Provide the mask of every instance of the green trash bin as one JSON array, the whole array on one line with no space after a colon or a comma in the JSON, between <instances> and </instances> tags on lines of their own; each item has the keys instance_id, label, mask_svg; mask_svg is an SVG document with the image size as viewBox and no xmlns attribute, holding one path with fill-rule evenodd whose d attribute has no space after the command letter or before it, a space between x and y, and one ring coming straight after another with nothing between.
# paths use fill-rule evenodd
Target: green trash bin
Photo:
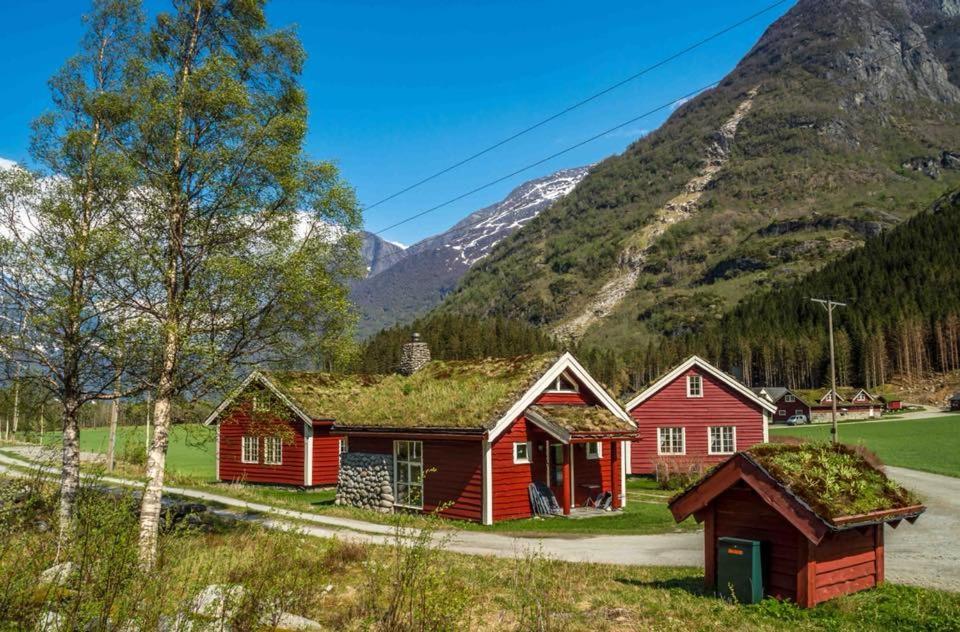
<instances>
[{"instance_id":1,"label":"green trash bin","mask_svg":"<svg viewBox=\"0 0 960 632\"><path fill-rule=\"evenodd\" d=\"M764 594L761 553L761 542L757 541L728 537L722 537L717 539L717 590L719 595L725 599L731 600L735 597L739 603L752 604L760 602Z\"/></svg>"}]
</instances>

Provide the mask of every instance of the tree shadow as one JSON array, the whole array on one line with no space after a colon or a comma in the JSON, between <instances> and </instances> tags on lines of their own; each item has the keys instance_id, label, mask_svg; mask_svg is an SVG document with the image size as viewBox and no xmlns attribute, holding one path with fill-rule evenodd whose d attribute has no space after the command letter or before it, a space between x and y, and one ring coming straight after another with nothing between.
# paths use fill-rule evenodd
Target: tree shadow
<instances>
[{"instance_id":1,"label":"tree shadow","mask_svg":"<svg viewBox=\"0 0 960 632\"><path fill-rule=\"evenodd\" d=\"M311 502L311 506L315 506L326 507L332 506L336 503L334 497L329 499L319 500Z\"/></svg>"},{"instance_id":2,"label":"tree shadow","mask_svg":"<svg viewBox=\"0 0 960 632\"><path fill-rule=\"evenodd\" d=\"M631 586L648 588L663 589L669 590L674 589L682 590L696 596L713 596L704 589L703 578L698 577L688 578L675 578L664 580L651 580L647 581L628 578L616 578L615 581L622 584Z\"/></svg>"}]
</instances>

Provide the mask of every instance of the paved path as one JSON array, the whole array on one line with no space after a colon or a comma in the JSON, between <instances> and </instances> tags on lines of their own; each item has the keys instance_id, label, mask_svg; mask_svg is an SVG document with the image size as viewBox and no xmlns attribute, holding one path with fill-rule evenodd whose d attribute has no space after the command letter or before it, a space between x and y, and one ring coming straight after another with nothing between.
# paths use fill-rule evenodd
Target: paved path
<instances>
[{"instance_id":1,"label":"paved path","mask_svg":"<svg viewBox=\"0 0 960 632\"><path fill-rule=\"evenodd\" d=\"M897 530L886 528L886 574L889 581L960 591L960 543L956 540L960 530L960 479L888 466L890 476L921 494L929 510L913 525L902 523ZM648 535L618 535L533 537L529 538L473 531L438 532L449 551L511 558L532 551L565 561L639 565L701 566L703 558L703 537L701 532ZM394 542L396 535L392 526L291 510L196 490L167 486L164 491L171 494L220 504L235 510L263 514L255 519L269 528L296 529L320 537L336 537L380 544ZM10 465L24 465L25 461L0 454L0 472L12 472ZM101 482L135 488L140 482L113 477L100 477ZM35 449L7 448L32 459L39 455ZM47 472L57 474L56 467L44 467Z\"/></svg>"}]
</instances>

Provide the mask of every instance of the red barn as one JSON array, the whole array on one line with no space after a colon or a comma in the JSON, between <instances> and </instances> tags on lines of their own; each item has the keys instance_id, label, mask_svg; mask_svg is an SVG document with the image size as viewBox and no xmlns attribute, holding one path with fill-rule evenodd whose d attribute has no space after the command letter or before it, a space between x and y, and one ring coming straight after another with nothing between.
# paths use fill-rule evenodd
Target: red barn
<instances>
[{"instance_id":1,"label":"red barn","mask_svg":"<svg viewBox=\"0 0 960 632\"><path fill-rule=\"evenodd\" d=\"M872 587L884 581L884 524L896 527L903 519L912 522L926 509L912 496L847 446L770 444L737 454L669 502L671 511L678 523L691 515L704 524L705 587L725 593L731 588L718 585L718 576L731 576L723 570L723 537L760 542L761 559L759 580L764 595L792 601L805 608L839 596ZM742 556L742 549L729 551Z\"/></svg>"},{"instance_id":2,"label":"red barn","mask_svg":"<svg viewBox=\"0 0 960 632\"><path fill-rule=\"evenodd\" d=\"M333 419L312 416L300 398L305 394L295 389L281 387L285 374L259 371L252 372L235 391L221 403L205 421L206 426L217 422L216 463L217 479L224 482L242 482L301 486L306 487L335 485L338 477L342 438L331 434Z\"/></svg>"},{"instance_id":3,"label":"red barn","mask_svg":"<svg viewBox=\"0 0 960 632\"><path fill-rule=\"evenodd\" d=\"M719 463L737 451L768 440L768 425L776 407L767 399L759 396L738 381L697 356L692 356L626 404L626 409L636 422L639 434L632 444L629 472L633 474L654 474L658 467L699 467Z\"/></svg>"},{"instance_id":4,"label":"red barn","mask_svg":"<svg viewBox=\"0 0 960 632\"><path fill-rule=\"evenodd\" d=\"M382 508L397 507L490 524L496 521L532 516L529 485L537 482L550 488L564 514L603 494L610 494L614 511L625 505L625 447L637 431L633 421L612 397L571 355L526 356L472 361L430 361L425 344L416 341L406 346L421 349L421 360L404 370L404 374L365 377L348 388L327 388L317 398L336 420L333 429L347 437L338 502ZM369 474L348 481L348 462L359 467L377 467L388 470L381 482L381 502L363 498L356 488Z\"/></svg>"},{"instance_id":5,"label":"red barn","mask_svg":"<svg viewBox=\"0 0 960 632\"><path fill-rule=\"evenodd\" d=\"M811 414L810 407L799 394L785 387L760 387L751 389L756 394L772 402L776 408L772 419L773 423L784 423L793 416L803 416L806 422L811 422Z\"/></svg>"}]
</instances>

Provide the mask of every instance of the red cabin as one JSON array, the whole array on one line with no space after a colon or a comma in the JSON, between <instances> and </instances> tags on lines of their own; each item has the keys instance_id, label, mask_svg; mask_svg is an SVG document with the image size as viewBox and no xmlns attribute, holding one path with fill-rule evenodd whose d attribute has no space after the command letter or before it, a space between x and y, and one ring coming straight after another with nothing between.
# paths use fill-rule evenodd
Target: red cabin
<instances>
[{"instance_id":1,"label":"red cabin","mask_svg":"<svg viewBox=\"0 0 960 632\"><path fill-rule=\"evenodd\" d=\"M895 528L903 519L912 523L925 509L910 493L888 480L882 472L867 463L859 454L844 446L771 444L736 454L670 502L670 509L678 523L691 515L704 524L705 584L709 590L717 589L719 538L737 538L761 542L763 595L795 602L802 607L810 607L835 597L873 587L884 580L883 528L886 523Z\"/></svg>"},{"instance_id":2,"label":"red cabin","mask_svg":"<svg viewBox=\"0 0 960 632\"><path fill-rule=\"evenodd\" d=\"M250 374L244 381L205 421L206 426L217 422L216 473L218 481L290 485L307 487L336 485L338 476L342 438L331 434L333 419L311 416L306 405L299 400L297 390L281 388L283 373L271 373L257 370Z\"/></svg>"},{"instance_id":3,"label":"red cabin","mask_svg":"<svg viewBox=\"0 0 960 632\"><path fill-rule=\"evenodd\" d=\"M407 375L368 376L365 384L350 392L330 393L330 406L336 408L334 430L348 437L344 463L358 461L357 467L368 467L372 456L377 467L392 468L380 508L398 507L490 524L501 520L530 517L534 513L530 496L530 483L540 483L550 488L564 515L606 493L611 499L611 510L625 506L625 448L637 430L631 418L569 353L559 356L530 356L472 361L425 362ZM353 482L344 480L348 468L343 466L338 502L374 506L378 503L357 497Z\"/></svg>"},{"instance_id":4,"label":"red cabin","mask_svg":"<svg viewBox=\"0 0 960 632\"><path fill-rule=\"evenodd\" d=\"M654 474L662 467L696 468L719 463L737 451L768 440L768 425L776 407L768 399L759 396L738 381L697 356L692 356L634 398L626 405L626 409L636 422L639 435L632 445L629 472L633 474Z\"/></svg>"}]
</instances>

